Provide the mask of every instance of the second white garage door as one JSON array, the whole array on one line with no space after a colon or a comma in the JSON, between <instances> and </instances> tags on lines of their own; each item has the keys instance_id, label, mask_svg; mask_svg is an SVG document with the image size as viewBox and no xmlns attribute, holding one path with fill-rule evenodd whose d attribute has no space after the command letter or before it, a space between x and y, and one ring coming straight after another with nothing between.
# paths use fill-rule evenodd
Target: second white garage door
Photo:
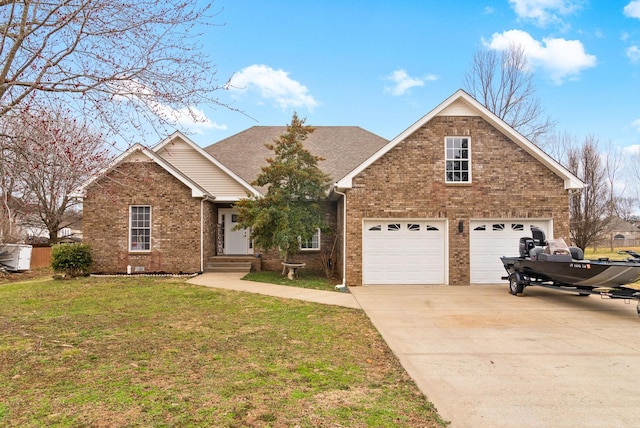
<instances>
[{"instance_id":1,"label":"second white garage door","mask_svg":"<svg viewBox=\"0 0 640 428\"><path fill-rule=\"evenodd\" d=\"M549 238L551 227L551 220L471 220L470 225L470 278L472 284L502 283L501 277L507 274L499 257L503 256L516 256L520 253L518 247L520 238L526 236L531 237L531 227L535 226L543 230Z\"/></svg>"},{"instance_id":2,"label":"second white garage door","mask_svg":"<svg viewBox=\"0 0 640 428\"><path fill-rule=\"evenodd\" d=\"M363 285L386 284L446 284L446 221L412 220L366 220L363 226Z\"/></svg>"}]
</instances>

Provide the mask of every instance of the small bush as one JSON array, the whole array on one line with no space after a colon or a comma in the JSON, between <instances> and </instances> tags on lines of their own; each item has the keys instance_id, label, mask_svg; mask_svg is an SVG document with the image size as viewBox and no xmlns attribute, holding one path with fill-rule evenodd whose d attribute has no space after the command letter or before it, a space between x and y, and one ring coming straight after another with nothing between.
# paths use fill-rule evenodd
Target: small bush
<instances>
[{"instance_id":1,"label":"small bush","mask_svg":"<svg viewBox=\"0 0 640 428\"><path fill-rule=\"evenodd\" d=\"M92 262L92 258L89 245L85 244L57 244L52 247L52 261L51 266L54 271L73 277L89 274L89 268Z\"/></svg>"}]
</instances>

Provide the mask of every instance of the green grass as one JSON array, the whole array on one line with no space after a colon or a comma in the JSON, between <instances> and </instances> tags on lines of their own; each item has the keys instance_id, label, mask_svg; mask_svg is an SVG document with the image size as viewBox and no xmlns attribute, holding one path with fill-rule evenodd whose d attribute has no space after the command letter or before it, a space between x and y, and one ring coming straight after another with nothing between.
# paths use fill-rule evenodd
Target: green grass
<instances>
[{"instance_id":1,"label":"green grass","mask_svg":"<svg viewBox=\"0 0 640 428\"><path fill-rule=\"evenodd\" d=\"M413 383L362 311L195 286L178 279L130 278L84 278L66 281L32 280L27 283L3 283L0 288L0 426L13 427L143 426L287 427L346 426L356 427L375 426L433 427L446 425Z\"/></svg>"},{"instance_id":2,"label":"green grass","mask_svg":"<svg viewBox=\"0 0 640 428\"><path fill-rule=\"evenodd\" d=\"M618 259L623 260L629 257L627 254L620 254L619 251L624 250L632 250L640 253L640 249L636 247L625 247L615 248L612 252L610 247L599 247L594 250L594 248L587 248L584 255L586 259L609 258L613 260Z\"/></svg>"},{"instance_id":3,"label":"green grass","mask_svg":"<svg viewBox=\"0 0 640 428\"><path fill-rule=\"evenodd\" d=\"M299 275L298 279L290 280L279 272L264 271L252 272L243 277L244 280L282 285L331 291L335 291L335 286L336 282L330 280L325 277L313 272L305 272L302 270L298 270Z\"/></svg>"}]
</instances>

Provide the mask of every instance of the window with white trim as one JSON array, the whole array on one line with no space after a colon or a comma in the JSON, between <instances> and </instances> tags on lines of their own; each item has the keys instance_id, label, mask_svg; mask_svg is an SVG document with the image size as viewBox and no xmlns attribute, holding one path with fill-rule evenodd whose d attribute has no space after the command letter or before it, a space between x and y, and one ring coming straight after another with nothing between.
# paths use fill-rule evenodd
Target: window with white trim
<instances>
[{"instance_id":1,"label":"window with white trim","mask_svg":"<svg viewBox=\"0 0 640 428\"><path fill-rule=\"evenodd\" d=\"M151 249L150 243L151 231L151 206L145 205L135 205L130 206L129 225L130 236L129 241L129 251L150 251Z\"/></svg>"},{"instance_id":2,"label":"window with white trim","mask_svg":"<svg viewBox=\"0 0 640 428\"><path fill-rule=\"evenodd\" d=\"M306 240L300 240L300 249L304 251L319 250L320 250L320 242L321 234L320 229L317 229L313 236L310 239Z\"/></svg>"},{"instance_id":3,"label":"window with white trim","mask_svg":"<svg viewBox=\"0 0 640 428\"><path fill-rule=\"evenodd\" d=\"M471 158L470 137L446 137L445 139L446 183L471 183Z\"/></svg>"}]
</instances>

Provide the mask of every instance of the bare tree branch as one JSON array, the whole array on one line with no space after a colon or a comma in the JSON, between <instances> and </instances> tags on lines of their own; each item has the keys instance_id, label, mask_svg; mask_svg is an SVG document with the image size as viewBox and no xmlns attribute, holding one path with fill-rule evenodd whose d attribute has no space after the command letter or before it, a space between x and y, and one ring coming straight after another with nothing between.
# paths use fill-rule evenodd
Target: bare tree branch
<instances>
[{"instance_id":1,"label":"bare tree branch","mask_svg":"<svg viewBox=\"0 0 640 428\"><path fill-rule=\"evenodd\" d=\"M571 147L567 155L567 168L575 175L581 178L586 186L570 194L570 227L571 239L575 245L583 249L596 243L605 233L610 222L609 210L610 206L606 167L603 163L598 150L598 141L592 136L587 136L582 147Z\"/></svg>"},{"instance_id":2,"label":"bare tree branch","mask_svg":"<svg viewBox=\"0 0 640 428\"><path fill-rule=\"evenodd\" d=\"M196 120L201 120L194 107L204 103L229 108L214 95L228 83L218 84L215 67L201 49L198 30L200 25L209 25L216 15L210 13L211 3L202 4L196 0L141 0L133 2L112 0L10 1L0 1L0 117L17 108L63 100L91 120L107 126L117 132L139 131L145 126L175 125L176 121L171 112L184 112Z\"/></svg>"},{"instance_id":3,"label":"bare tree branch","mask_svg":"<svg viewBox=\"0 0 640 428\"><path fill-rule=\"evenodd\" d=\"M101 135L93 131L86 123L73 119L68 110L59 107L53 110L30 109L5 115L2 119L2 123L12 137L2 139L2 153L11 159L11 168L7 172L0 192L6 200L20 201L20 206L13 209L19 212L21 225L44 227L48 230L51 242L55 243L57 239L57 232L68 225L65 221L68 210L78 202L71 198L72 192L89 177L105 166L111 155L109 148L105 146Z\"/></svg>"},{"instance_id":4,"label":"bare tree branch","mask_svg":"<svg viewBox=\"0 0 640 428\"><path fill-rule=\"evenodd\" d=\"M530 69L524 49L517 45L513 45L501 52L493 50L480 50L475 53L470 71L466 73L464 81L465 90L496 115L531 141L537 144L544 136L553 130L555 123L545 116L540 102L535 93L535 89L532 82L533 75Z\"/></svg>"}]
</instances>

